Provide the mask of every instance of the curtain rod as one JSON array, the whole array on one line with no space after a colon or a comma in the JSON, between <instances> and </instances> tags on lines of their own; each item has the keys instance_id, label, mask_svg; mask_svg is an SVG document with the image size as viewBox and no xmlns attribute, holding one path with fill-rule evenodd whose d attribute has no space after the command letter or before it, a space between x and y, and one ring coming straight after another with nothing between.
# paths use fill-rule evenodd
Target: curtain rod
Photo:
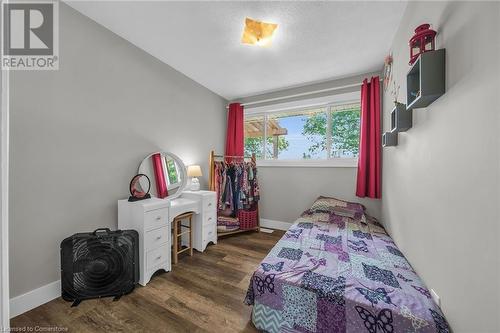
<instances>
[{"instance_id":1,"label":"curtain rod","mask_svg":"<svg viewBox=\"0 0 500 333\"><path fill-rule=\"evenodd\" d=\"M356 83L340 86L322 89L306 92L289 95L266 99L249 102L245 103L241 103L242 106L248 106L261 103L277 101L286 99L291 98L305 96L319 93L324 92L333 91L348 88L354 87L362 85L362 81L361 83ZM226 105L226 109L228 109L230 105ZM383 81L383 78L380 78L380 81Z\"/></svg>"},{"instance_id":2,"label":"curtain rod","mask_svg":"<svg viewBox=\"0 0 500 333\"><path fill-rule=\"evenodd\" d=\"M252 156L248 156L234 155L218 155L214 154L213 156L215 157L222 158L229 158L227 157L232 158L252 158Z\"/></svg>"}]
</instances>

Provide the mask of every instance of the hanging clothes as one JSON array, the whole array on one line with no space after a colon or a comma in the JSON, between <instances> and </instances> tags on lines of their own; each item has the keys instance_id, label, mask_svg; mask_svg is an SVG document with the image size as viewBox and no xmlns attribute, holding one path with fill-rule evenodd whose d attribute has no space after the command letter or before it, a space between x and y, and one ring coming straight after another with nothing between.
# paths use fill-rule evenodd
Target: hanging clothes
<instances>
[{"instance_id":1,"label":"hanging clothes","mask_svg":"<svg viewBox=\"0 0 500 333\"><path fill-rule=\"evenodd\" d=\"M227 162L221 161L214 162L215 185L215 189L217 193L217 201L218 215L228 217L237 218L239 210L252 208L260 198L256 164L254 162L234 161Z\"/></svg>"}]
</instances>

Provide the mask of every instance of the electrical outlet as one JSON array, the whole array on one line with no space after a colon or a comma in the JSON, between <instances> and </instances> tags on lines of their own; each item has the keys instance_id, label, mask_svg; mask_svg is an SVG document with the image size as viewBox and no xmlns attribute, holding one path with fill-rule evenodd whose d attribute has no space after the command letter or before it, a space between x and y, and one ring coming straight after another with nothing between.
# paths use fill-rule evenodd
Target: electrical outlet
<instances>
[{"instance_id":1,"label":"electrical outlet","mask_svg":"<svg viewBox=\"0 0 500 333\"><path fill-rule=\"evenodd\" d=\"M431 296L434 302L440 307L441 305L441 303L439 295L432 289L430 289Z\"/></svg>"}]
</instances>

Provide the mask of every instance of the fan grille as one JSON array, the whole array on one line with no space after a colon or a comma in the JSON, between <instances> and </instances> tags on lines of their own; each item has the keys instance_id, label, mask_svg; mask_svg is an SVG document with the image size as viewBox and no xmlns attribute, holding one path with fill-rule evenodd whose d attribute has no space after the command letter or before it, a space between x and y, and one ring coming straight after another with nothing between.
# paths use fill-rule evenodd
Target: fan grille
<instances>
[{"instance_id":1,"label":"fan grille","mask_svg":"<svg viewBox=\"0 0 500 333\"><path fill-rule=\"evenodd\" d=\"M111 232L103 234L77 234L65 240L61 245L62 273L62 288L63 298L67 300L80 300L99 297L123 295L132 291L138 279L138 236L136 230Z\"/></svg>"}]
</instances>

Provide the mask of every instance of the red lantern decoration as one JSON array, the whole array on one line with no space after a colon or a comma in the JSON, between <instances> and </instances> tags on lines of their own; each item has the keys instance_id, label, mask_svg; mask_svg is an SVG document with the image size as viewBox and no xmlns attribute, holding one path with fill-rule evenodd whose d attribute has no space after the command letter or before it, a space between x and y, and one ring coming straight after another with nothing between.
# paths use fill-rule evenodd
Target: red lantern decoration
<instances>
[{"instance_id":1,"label":"red lantern decoration","mask_svg":"<svg viewBox=\"0 0 500 333\"><path fill-rule=\"evenodd\" d=\"M431 51L435 50L435 37L437 32L431 29L429 24L422 24L415 29L415 33L413 37L409 40L410 52L410 59L409 64L411 65L415 62L419 55L425 52Z\"/></svg>"}]
</instances>

